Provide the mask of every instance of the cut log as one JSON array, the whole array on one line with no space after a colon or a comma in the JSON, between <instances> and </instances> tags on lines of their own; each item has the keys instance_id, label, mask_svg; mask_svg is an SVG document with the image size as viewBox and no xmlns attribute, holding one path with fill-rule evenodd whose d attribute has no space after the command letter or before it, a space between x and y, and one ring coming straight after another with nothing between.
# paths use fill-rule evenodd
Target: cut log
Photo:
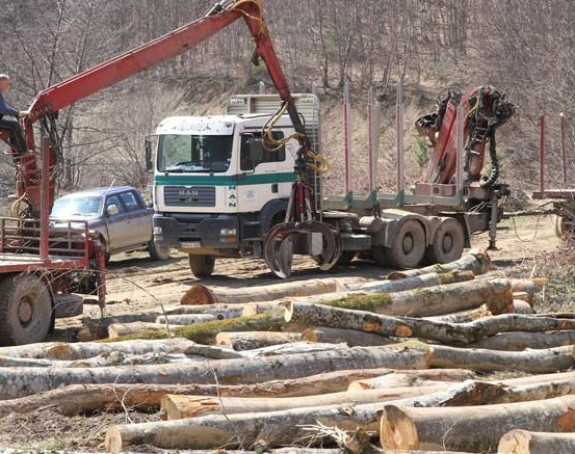
<instances>
[{"instance_id":1,"label":"cut log","mask_svg":"<svg viewBox=\"0 0 575 454\"><path fill-rule=\"evenodd\" d=\"M575 433L560 433L534 432L519 430L513 430L503 435L498 445L498 454L569 454L575 452Z\"/></svg>"},{"instance_id":2,"label":"cut log","mask_svg":"<svg viewBox=\"0 0 575 454\"><path fill-rule=\"evenodd\" d=\"M534 309L533 308L528 302L518 299L514 299L513 303L514 313L518 314L531 315L535 313Z\"/></svg>"},{"instance_id":3,"label":"cut log","mask_svg":"<svg viewBox=\"0 0 575 454\"><path fill-rule=\"evenodd\" d=\"M214 415L180 420L111 426L106 433L106 449L110 452L119 452L133 445L149 445L167 449L213 449L223 446L231 448L239 446L251 446L261 438L270 447L300 444L320 443L327 435L317 430L318 423L343 430L355 430L376 431L379 425L378 415L385 403L304 408L273 412L224 415ZM481 395L474 382L469 383L465 382L452 388L423 396L394 401L396 404L415 405L423 407L448 405L452 402L482 402Z\"/></svg>"},{"instance_id":4,"label":"cut log","mask_svg":"<svg viewBox=\"0 0 575 454\"><path fill-rule=\"evenodd\" d=\"M386 390L371 390L355 392L344 392L296 398L253 398L209 396L165 395L161 403L162 413L167 420L183 419L218 414L262 413L267 412L284 411L296 408L317 407L348 404L355 405L369 403L384 402L429 394L447 388L450 384L442 383L432 386L397 388Z\"/></svg>"},{"instance_id":5,"label":"cut log","mask_svg":"<svg viewBox=\"0 0 575 454\"><path fill-rule=\"evenodd\" d=\"M134 323L110 324L107 329L109 339L117 339L121 337L134 336L139 334L159 332L167 334L168 330L165 324L161 324L144 322L132 322Z\"/></svg>"},{"instance_id":6,"label":"cut log","mask_svg":"<svg viewBox=\"0 0 575 454\"><path fill-rule=\"evenodd\" d=\"M476 343L471 343L468 347L494 350L513 351L519 351L529 349L544 349L571 345L575 345L575 330L566 330L568 331L546 332L537 333L531 332L513 332L500 334L481 340Z\"/></svg>"},{"instance_id":7,"label":"cut log","mask_svg":"<svg viewBox=\"0 0 575 454\"><path fill-rule=\"evenodd\" d=\"M215 289L199 284L194 286L187 291L182 298L181 303L184 305L198 305L220 303L235 304L262 301L270 301L289 296L306 296L339 291L342 287L353 283L358 284L366 282L366 278L356 277L349 278L329 279L319 279L293 282L264 286L257 286L251 285L243 288L226 290L220 289Z\"/></svg>"},{"instance_id":8,"label":"cut log","mask_svg":"<svg viewBox=\"0 0 575 454\"><path fill-rule=\"evenodd\" d=\"M345 292L333 292L324 294L293 298L295 302L319 304L328 304L331 302L349 298L357 300L358 297L374 293L391 293L400 292L417 288L422 288L468 281L474 279L473 273L468 271L443 274L431 273L432 274L396 281L379 281L358 286L352 286ZM283 309L284 299L280 300L263 302L245 303L243 315L248 316L268 312L272 312Z\"/></svg>"},{"instance_id":9,"label":"cut log","mask_svg":"<svg viewBox=\"0 0 575 454\"><path fill-rule=\"evenodd\" d=\"M364 284L353 286L349 286L347 290L354 290L375 293L382 292L393 293L416 289L432 287L451 284L473 280L476 277L472 271L454 271L447 273L431 273L415 276L409 278L397 280L388 280L373 282L369 282Z\"/></svg>"},{"instance_id":10,"label":"cut log","mask_svg":"<svg viewBox=\"0 0 575 454\"><path fill-rule=\"evenodd\" d=\"M289 322L303 322L314 325L356 330L376 333L383 336L392 337L416 337L441 343L455 345L467 345L485 338L504 332L520 331L537 332L575 329L575 320L550 317L533 316L510 314L484 318L467 323L453 323L423 319L387 316L364 311L350 310L321 305L300 304L289 301L286 304L285 320Z\"/></svg>"},{"instance_id":11,"label":"cut log","mask_svg":"<svg viewBox=\"0 0 575 454\"><path fill-rule=\"evenodd\" d=\"M453 313L476 308L486 304L493 314L509 313L513 311L513 298L510 281L506 279L492 279L488 281L472 281L423 289L410 290L394 293L381 292L374 293L351 292L344 294L332 294L301 298L289 298L293 304L319 304L346 309L353 309L388 315L420 317L426 317Z\"/></svg>"},{"instance_id":12,"label":"cut log","mask_svg":"<svg viewBox=\"0 0 575 454\"><path fill-rule=\"evenodd\" d=\"M168 315L166 316L162 315L157 317L155 321L156 324L183 325L190 325L199 323L203 323L216 320L215 316L211 314L186 314L182 315Z\"/></svg>"},{"instance_id":13,"label":"cut log","mask_svg":"<svg viewBox=\"0 0 575 454\"><path fill-rule=\"evenodd\" d=\"M446 264L438 264L418 269L394 272L387 276L388 279L393 280L402 279L432 273L448 273L454 271L459 271L470 270L476 275L482 275L491 270L491 261L486 251L472 250L462 256L459 260Z\"/></svg>"},{"instance_id":14,"label":"cut log","mask_svg":"<svg viewBox=\"0 0 575 454\"><path fill-rule=\"evenodd\" d=\"M244 303L242 316L251 316L260 314L265 313L282 312L284 308L285 299L279 300L266 302Z\"/></svg>"},{"instance_id":15,"label":"cut log","mask_svg":"<svg viewBox=\"0 0 575 454\"><path fill-rule=\"evenodd\" d=\"M376 346L387 345L394 342L393 340L374 334L353 330L322 327L317 328L308 328L301 333L301 339L310 342L331 343L335 344L344 343L351 347L362 346Z\"/></svg>"},{"instance_id":16,"label":"cut log","mask_svg":"<svg viewBox=\"0 0 575 454\"><path fill-rule=\"evenodd\" d=\"M392 405L385 406L381 421L380 433L382 445L389 449L429 449L468 450L474 452L495 452L502 435L516 428L541 432L575 432L575 421L573 414L575 403L575 396L566 396L547 400L539 401L454 408L431 409Z\"/></svg>"},{"instance_id":17,"label":"cut log","mask_svg":"<svg viewBox=\"0 0 575 454\"><path fill-rule=\"evenodd\" d=\"M232 348L237 351L252 350L270 346L300 341L302 337L301 333L283 332L233 332L219 333L215 339L215 344Z\"/></svg>"},{"instance_id":18,"label":"cut log","mask_svg":"<svg viewBox=\"0 0 575 454\"><path fill-rule=\"evenodd\" d=\"M419 378L419 382L413 381L404 387L397 387L374 389L362 389L351 391L303 397L296 400L289 398L269 398L205 396L173 395L166 395L162 401L162 407L166 413L167 419L181 419L216 414L228 414L282 411L294 408L323 407L332 405L374 403L426 395L455 385L437 373L436 377L429 373L429 378L438 378L434 381L424 381L422 373L413 373L410 378ZM474 382L475 392L481 392L480 398L464 394L463 400L451 400L450 405L464 406L479 399L484 404L524 402L549 399L573 394L575 390L575 375L564 379L553 379L548 382L529 383L521 380L488 382ZM442 374L448 378L452 378L448 371ZM509 386L505 383L516 383Z\"/></svg>"},{"instance_id":19,"label":"cut log","mask_svg":"<svg viewBox=\"0 0 575 454\"><path fill-rule=\"evenodd\" d=\"M186 339L177 338L175 339L118 342L113 344L99 343L51 343L12 347L5 347L0 349L0 355L7 357L34 358L42 358L54 360L75 360L91 358L102 354L115 352L133 355L140 355L148 353L183 353L195 344Z\"/></svg>"},{"instance_id":20,"label":"cut log","mask_svg":"<svg viewBox=\"0 0 575 454\"><path fill-rule=\"evenodd\" d=\"M85 318L82 320L83 326L76 336L78 341L87 342L108 337L108 327L113 324L128 324L140 322L150 323L154 323L158 316L164 315L164 311L156 310L132 314L128 314L97 319ZM169 315L196 314L210 314L219 320L240 317L243 311L238 305L221 304L215 305L187 306L175 306L167 307L165 313Z\"/></svg>"},{"instance_id":21,"label":"cut log","mask_svg":"<svg viewBox=\"0 0 575 454\"><path fill-rule=\"evenodd\" d=\"M358 380L351 382L347 391L363 391L373 389L379 389L400 388L412 386L416 387L425 386L429 386L429 384L462 382L463 381L475 378L475 373L469 370L445 369L432 369L428 370L406 371L391 373L376 377Z\"/></svg>"},{"instance_id":22,"label":"cut log","mask_svg":"<svg viewBox=\"0 0 575 454\"><path fill-rule=\"evenodd\" d=\"M104 384L72 385L22 398L0 401L0 418L13 413L28 413L49 407L66 416L70 416L108 410L124 410L123 404L128 407L135 407L142 411L159 411L161 398L166 394L199 395L238 397L297 397L346 391L352 381L396 372L388 369L365 369L363 370L346 370L287 380L277 380L254 384L234 385L159 385L135 383L131 384Z\"/></svg>"},{"instance_id":23,"label":"cut log","mask_svg":"<svg viewBox=\"0 0 575 454\"><path fill-rule=\"evenodd\" d=\"M493 315L485 304L476 309L458 312L439 316L429 317L426 319L444 322L455 323L467 323L486 317Z\"/></svg>"},{"instance_id":24,"label":"cut log","mask_svg":"<svg viewBox=\"0 0 575 454\"><path fill-rule=\"evenodd\" d=\"M430 350L429 363L430 367L449 368L466 368L478 371L498 371L513 370L531 373L547 373L567 370L575 366L574 355L574 348L570 346L547 349L518 351L501 351L481 349L465 349L442 346L432 346Z\"/></svg>"},{"instance_id":25,"label":"cut log","mask_svg":"<svg viewBox=\"0 0 575 454\"><path fill-rule=\"evenodd\" d=\"M486 305L494 315L513 312L513 298L510 281L506 279L492 279L487 280L463 282L450 285L392 293L387 292L362 294L351 293L333 300L327 300L325 294L317 297L300 299L296 298L290 300L295 304L304 303L320 304L335 307L373 312L386 315L424 317L447 314L472 309Z\"/></svg>"},{"instance_id":26,"label":"cut log","mask_svg":"<svg viewBox=\"0 0 575 454\"><path fill-rule=\"evenodd\" d=\"M408 348L380 347L343 349L293 355L282 355L267 357L256 357L249 360L241 359L214 361L206 363L176 364L160 366L115 367L91 369L56 369L44 368L0 369L0 400L13 399L73 384L122 383L173 384L182 383L213 384L218 382L224 384L252 383L277 379L298 378L318 374L326 370L334 371L339 370L375 368L414 369L426 369L428 351L420 347Z\"/></svg>"},{"instance_id":27,"label":"cut log","mask_svg":"<svg viewBox=\"0 0 575 454\"><path fill-rule=\"evenodd\" d=\"M281 317L270 314L261 314L253 317L241 317L223 320L217 320L186 326L175 326L171 328L172 335L188 339L198 343L207 344L213 344L218 333L223 332L258 331L273 331L280 330L285 324ZM144 333L134 336L136 338L145 338L148 336L152 338L161 338L166 335L163 333L160 332L156 333ZM126 339L133 339L129 335ZM126 338L118 338L121 340Z\"/></svg>"}]
</instances>

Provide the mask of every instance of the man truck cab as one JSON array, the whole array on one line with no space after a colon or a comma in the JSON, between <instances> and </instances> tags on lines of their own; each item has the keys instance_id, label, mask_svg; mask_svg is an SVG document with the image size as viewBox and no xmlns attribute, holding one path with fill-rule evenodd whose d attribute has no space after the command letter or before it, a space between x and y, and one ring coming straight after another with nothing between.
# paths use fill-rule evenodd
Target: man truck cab
<instances>
[{"instance_id":1,"label":"man truck cab","mask_svg":"<svg viewBox=\"0 0 575 454\"><path fill-rule=\"evenodd\" d=\"M203 117L170 117L162 121L156 131L155 140L151 142L156 148L154 168L154 232L157 241L189 254L191 271L199 278L212 274L216 257L261 257L264 236L272 226L284 220L292 185L295 179L294 168L298 142L290 139L285 146L273 148L263 143L262 129L281 105L277 95L242 96L234 96L229 100L228 115ZM319 149L319 102L315 94L296 95L296 101L315 149ZM273 130L275 140L287 138L295 132L288 115L279 118Z\"/></svg>"}]
</instances>

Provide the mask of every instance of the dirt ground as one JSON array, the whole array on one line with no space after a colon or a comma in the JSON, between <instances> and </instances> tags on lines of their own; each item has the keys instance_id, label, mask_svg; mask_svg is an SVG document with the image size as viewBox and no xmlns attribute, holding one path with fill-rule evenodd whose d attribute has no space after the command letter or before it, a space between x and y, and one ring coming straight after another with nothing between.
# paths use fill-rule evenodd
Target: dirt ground
<instances>
[{"instance_id":1,"label":"dirt ground","mask_svg":"<svg viewBox=\"0 0 575 454\"><path fill-rule=\"evenodd\" d=\"M108 312L113 315L157 308L159 302L165 305L179 304L182 293L201 281L193 277L189 269L186 256L175 257L163 264L154 263L143 253L117 256L111 263L108 287L109 293L108 299L109 303ZM553 219L549 216L539 218L519 218L502 222L498 231L498 251L490 251L490 255L496 266L515 276L530 276L535 259L543 254L556 248L560 242L555 236ZM217 260L214 276L200 282L213 288L242 288L254 285L270 285L279 282L267 269L263 260L233 259ZM377 267L365 261L355 260L350 267L338 269L332 272L324 272L318 269L310 258L296 256L292 281L300 281L317 278L360 276L373 279L381 278L388 274L390 270ZM472 243L474 248L487 248L489 236L485 233L473 237ZM86 306L84 311L88 315L97 315L99 311L97 307Z\"/></svg>"},{"instance_id":2,"label":"dirt ground","mask_svg":"<svg viewBox=\"0 0 575 454\"><path fill-rule=\"evenodd\" d=\"M159 420L159 415L140 414L127 409L125 413L65 418L48 410L25 416L13 415L0 421L0 446L24 449L29 452L67 450L74 452L102 451L105 432L110 424ZM110 267L109 288L109 313L115 315L157 308L159 302L167 305L178 304L183 293L199 281L190 274L186 258L181 256L159 265L142 253L115 257ZM555 236L553 220L547 217L537 218L526 218L504 221L498 231L498 250L489 253L500 274L517 277L527 277L532 274L535 262L557 248L560 243ZM278 282L266 268L263 260L219 260L214 276L201 282L212 287L229 288L239 288ZM351 267L328 273L319 271L311 261L305 258L297 258L293 281L334 276L361 276L371 278L381 278L390 271L361 261L354 261ZM54 339L72 340L70 327L80 326L80 318L58 322ZM486 248L488 244L488 234L481 234L472 239L475 248ZM98 306L85 306L85 315L97 316L99 312ZM145 448L139 452L159 452Z\"/></svg>"}]
</instances>

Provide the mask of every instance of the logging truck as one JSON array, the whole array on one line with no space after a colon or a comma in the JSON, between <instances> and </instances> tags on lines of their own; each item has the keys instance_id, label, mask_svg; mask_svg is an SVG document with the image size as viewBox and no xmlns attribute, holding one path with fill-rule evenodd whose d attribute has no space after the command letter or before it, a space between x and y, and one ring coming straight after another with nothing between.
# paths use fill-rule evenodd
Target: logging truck
<instances>
[{"instance_id":1,"label":"logging truck","mask_svg":"<svg viewBox=\"0 0 575 454\"><path fill-rule=\"evenodd\" d=\"M319 232L298 233L287 246L276 249L271 260L266 254L266 245L276 226L284 222L292 204L292 185L296 182L299 144L296 140L280 141L293 136L296 131L288 115L274 117L283 104L278 95L232 95L227 104L227 115L200 117L185 116L165 118L146 142L149 169L153 171L154 226L155 240L189 254L190 267L195 277L211 276L217 258L264 257L275 275L289 277L293 253L312 255L320 265L324 262L320 252L327 247ZM313 187L313 208L322 222L331 226L341 241L340 266L349 263L358 253L371 258L379 265L403 269L417 267L424 263L445 263L458 259L474 233L490 229L493 246L495 242L495 227L500 218L499 199L508 194L507 187L497 183L497 175L480 180L486 143L491 142L493 158L495 141L494 129L480 131L472 112L477 106L500 102L502 96L491 87L481 87L464 96L451 95L437 113L419 120L418 126L430 139L434 152L423 181L410 190L405 188L403 173L403 108L399 89L397 107L398 136L396 149L398 166L397 192L383 193L377 189L377 128L378 109L371 90L368 112L370 134L369 159L369 195L358 198L353 192L352 168L354 163L349 140L349 93L346 88L344 107L345 151L345 196L338 198L322 196L321 172L307 172L307 183ZM319 97L314 94L300 94L293 97L313 150L321 152L321 114ZM482 108L482 115L502 123L513 113L492 108L490 112ZM265 145L267 129L273 120L273 138L282 145L271 150Z\"/></svg>"}]
</instances>

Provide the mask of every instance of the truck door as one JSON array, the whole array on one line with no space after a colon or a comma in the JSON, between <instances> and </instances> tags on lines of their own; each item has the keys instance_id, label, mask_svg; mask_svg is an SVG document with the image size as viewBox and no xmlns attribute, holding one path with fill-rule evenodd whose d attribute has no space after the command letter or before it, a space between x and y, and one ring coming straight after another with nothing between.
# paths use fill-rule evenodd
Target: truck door
<instances>
[{"instance_id":1,"label":"truck door","mask_svg":"<svg viewBox=\"0 0 575 454\"><path fill-rule=\"evenodd\" d=\"M118 195L111 195L106 198L105 210L106 216L106 221L108 232L108 252L112 252L123 248L127 246L132 236L130 229L129 220L127 215L127 211Z\"/></svg>"},{"instance_id":2,"label":"truck door","mask_svg":"<svg viewBox=\"0 0 575 454\"><path fill-rule=\"evenodd\" d=\"M153 210L150 209L142 205L138 196L132 191L127 191L120 194L120 197L127 211L127 217L130 227L132 236L131 243L135 245L148 243L152 239L153 227Z\"/></svg>"},{"instance_id":3,"label":"truck door","mask_svg":"<svg viewBox=\"0 0 575 454\"><path fill-rule=\"evenodd\" d=\"M259 212L265 204L271 200L289 197L292 184L295 178L293 167L293 158L286 156L286 146L281 146L271 152L263 147L261 130L245 131L241 134L239 173L241 177L238 181L237 193L238 207L238 212ZM284 133L276 130L273 137L277 140L284 138Z\"/></svg>"}]
</instances>

